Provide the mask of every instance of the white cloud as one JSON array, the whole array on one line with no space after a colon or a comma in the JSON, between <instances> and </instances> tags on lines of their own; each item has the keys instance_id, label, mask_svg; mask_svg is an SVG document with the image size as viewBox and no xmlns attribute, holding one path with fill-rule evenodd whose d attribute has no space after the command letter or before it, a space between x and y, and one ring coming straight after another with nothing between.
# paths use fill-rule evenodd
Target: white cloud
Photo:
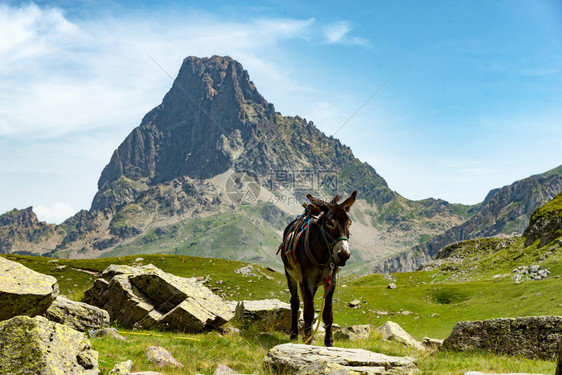
<instances>
[{"instance_id":1,"label":"white cloud","mask_svg":"<svg viewBox=\"0 0 562 375\"><path fill-rule=\"evenodd\" d=\"M227 22L200 14L176 16L154 16L149 19L132 17L70 21L59 8L41 8L32 4L18 8L0 5L0 24L4 25L0 39L0 81L4 87L0 95L0 136L45 138L102 127L128 126L137 125L142 115L159 103L171 82L150 59L149 54L172 76L176 75L180 63L186 55L206 56L227 54L241 61L254 77L266 83L263 89L287 93L306 89L290 79L286 68L279 65L268 55L268 50L275 50L279 42L288 39L306 39L311 37L313 19L257 19L248 23Z\"/></svg>"},{"instance_id":2,"label":"white cloud","mask_svg":"<svg viewBox=\"0 0 562 375\"><path fill-rule=\"evenodd\" d=\"M37 216L40 221L45 221L48 223L60 224L65 220L75 214L78 211L70 205L66 203L62 202L57 202L50 205L39 205L33 209Z\"/></svg>"},{"instance_id":3,"label":"white cloud","mask_svg":"<svg viewBox=\"0 0 562 375\"><path fill-rule=\"evenodd\" d=\"M350 23L346 21L342 21L326 25L323 29L325 38L328 43L334 44L338 43L345 44L353 44L357 45L368 46L368 43L365 39L357 37L350 37L349 34L352 30Z\"/></svg>"}]
</instances>

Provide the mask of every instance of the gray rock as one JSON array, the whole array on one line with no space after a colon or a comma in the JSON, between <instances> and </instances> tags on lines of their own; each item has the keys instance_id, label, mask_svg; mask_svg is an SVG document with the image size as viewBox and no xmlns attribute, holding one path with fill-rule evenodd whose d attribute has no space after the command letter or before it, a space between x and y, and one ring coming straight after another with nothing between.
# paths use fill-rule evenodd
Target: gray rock
<instances>
[{"instance_id":1,"label":"gray rock","mask_svg":"<svg viewBox=\"0 0 562 375\"><path fill-rule=\"evenodd\" d=\"M395 341L404 345L420 350L424 350L425 348L422 344L409 334L398 324L391 321L388 321L378 328L377 327L377 331L381 333L384 340Z\"/></svg>"},{"instance_id":2,"label":"gray rock","mask_svg":"<svg viewBox=\"0 0 562 375\"><path fill-rule=\"evenodd\" d=\"M39 316L32 318L25 316L18 316L8 320L0 322L0 369L3 374L74 374L97 375L99 371L98 366L98 353L92 349L89 340L81 333L69 327L50 321L43 317Z\"/></svg>"},{"instance_id":3,"label":"gray rock","mask_svg":"<svg viewBox=\"0 0 562 375\"><path fill-rule=\"evenodd\" d=\"M349 302L349 307L352 308L359 308L361 303L361 301L357 299L352 300L354 301Z\"/></svg>"},{"instance_id":4,"label":"gray rock","mask_svg":"<svg viewBox=\"0 0 562 375\"><path fill-rule=\"evenodd\" d=\"M214 373L214 375L223 375L238 374L236 371L229 367L223 364L219 364L215 370Z\"/></svg>"},{"instance_id":5,"label":"gray rock","mask_svg":"<svg viewBox=\"0 0 562 375\"><path fill-rule=\"evenodd\" d=\"M109 316L108 312L95 306L90 305L85 303L72 301L60 296L58 296L48 309L45 315L49 320L66 325L78 331L84 332L90 329L95 329L107 327L109 326Z\"/></svg>"},{"instance_id":6,"label":"gray rock","mask_svg":"<svg viewBox=\"0 0 562 375\"><path fill-rule=\"evenodd\" d=\"M425 336L422 340L422 344L428 349L437 349L441 347L444 341L443 339L437 339L426 337Z\"/></svg>"},{"instance_id":7,"label":"gray rock","mask_svg":"<svg viewBox=\"0 0 562 375\"><path fill-rule=\"evenodd\" d=\"M127 339L118 333L116 329L116 328L111 327L113 328L108 328L94 329L88 330L88 336L91 337L99 337L110 336L119 340L123 341L127 341Z\"/></svg>"},{"instance_id":8,"label":"gray rock","mask_svg":"<svg viewBox=\"0 0 562 375\"><path fill-rule=\"evenodd\" d=\"M274 371L279 372L298 373L300 370L305 371L307 366L316 364L327 361L338 365L349 371L351 370L361 374L392 374L396 375L403 374L419 374L416 359L409 357L395 357L360 349L351 349L345 348L312 346L300 344L289 344L275 345L264 358L264 365ZM341 367L335 370L341 370ZM353 372L347 372L346 375Z\"/></svg>"},{"instance_id":9,"label":"gray rock","mask_svg":"<svg viewBox=\"0 0 562 375\"><path fill-rule=\"evenodd\" d=\"M267 299L269 300L241 301L236 305L235 318L245 327L250 326L248 325L256 326L261 329L274 329L286 331L289 331L291 327L292 318L290 305L277 299Z\"/></svg>"},{"instance_id":10,"label":"gray rock","mask_svg":"<svg viewBox=\"0 0 562 375\"><path fill-rule=\"evenodd\" d=\"M133 364L132 360L128 360L128 361L117 363L112 369L109 373L109 375L130 375Z\"/></svg>"},{"instance_id":11,"label":"gray rock","mask_svg":"<svg viewBox=\"0 0 562 375\"><path fill-rule=\"evenodd\" d=\"M534 316L530 317L493 319L482 321L468 321L456 323L451 334L443 343L443 349L461 350L470 350L479 349L489 351L500 355L521 356L534 359L555 360L557 355L559 342L562 335L562 316Z\"/></svg>"},{"instance_id":12,"label":"gray rock","mask_svg":"<svg viewBox=\"0 0 562 375\"><path fill-rule=\"evenodd\" d=\"M20 315L34 316L43 314L59 294L59 287L57 281L54 277L36 272L16 262L0 257L0 302L0 320L5 320Z\"/></svg>"},{"instance_id":13,"label":"gray rock","mask_svg":"<svg viewBox=\"0 0 562 375\"><path fill-rule=\"evenodd\" d=\"M391 283L386 287L389 289L396 289L397 287L395 283Z\"/></svg>"},{"instance_id":14,"label":"gray rock","mask_svg":"<svg viewBox=\"0 0 562 375\"><path fill-rule=\"evenodd\" d=\"M156 363L158 367L164 367L169 366L175 368L182 368L183 364L179 363L167 350L161 347L157 346L150 346L147 350L147 357L148 361Z\"/></svg>"},{"instance_id":15,"label":"gray rock","mask_svg":"<svg viewBox=\"0 0 562 375\"><path fill-rule=\"evenodd\" d=\"M334 329L333 336L335 340L351 340L351 341L364 339L368 339L370 335L371 327L370 325L353 325L355 326L343 327L336 329Z\"/></svg>"},{"instance_id":16,"label":"gray rock","mask_svg":"<svg viewBox=\"0 0 562 375\"><path fill-rule=\"evenodd\" d=\"M218 327L224 324L232 318L233 314L231 310L220 297L214 294L206 287L192 279L178 277L167 273L150 264L145 266L133 267L122 265L111 265L103 273L85 293L84 301L107 310L113 320L127 327L152 328L168 330L177 330L196 333L204 329Z\"/></svg>"}]
</instances>

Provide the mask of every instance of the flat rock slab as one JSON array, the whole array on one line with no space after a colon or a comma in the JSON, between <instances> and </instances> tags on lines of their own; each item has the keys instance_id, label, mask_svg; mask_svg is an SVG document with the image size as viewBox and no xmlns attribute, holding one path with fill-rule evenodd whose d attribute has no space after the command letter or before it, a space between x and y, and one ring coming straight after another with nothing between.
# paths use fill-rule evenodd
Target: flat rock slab
<instances>
[{"instance_id":1,"label":"flat rock slab","mask_svg":"<svg viewBox=\"0 0 562 375\"><path fill-rule=\"evenodd\" d=\"M49 320L66 325L76 330L83 332L92 329L96 329L108 327L110 318L108 312L95 306L94 306L81 302L72 301L60 296L58 296L48 309L45 315Z\"/></svg>"},{"instance_id":2,"label":"flat rock slab","mask_svg":"<svg viewBox=\"0 0 562 375\"><path fill-rule=\"evenodd\" d=\"M480 321L466 321L456 323L451 334L444 342L442 348L452 350L470 350L479 349L489 351L499 355L523 356L531 359L556 360L562 335L562 316L530 316L532 317L508 318L503 318Z\"/></svg>"},{"instance_id":3,"label":"flat rock slab","mask_svg":"<svg viewBox=\"0 0 562 375\"><path fill-rule=\"evenodd\" d=\"M60 324L48 321L45 317L37 316L33 318L25 316L18 316L0 323L0 373L5 374L71 374L98 375L98 353L92 349L89 341L82 333Z\"/></svg>"},{"instance_id":4,"label":"flat rock slab","mask_svg":"<svg viewBox=\"0 0 562 375\"><path fill-rule=\"evenodd\" d=\"M57 281L54 277L36 272L16 262L0 257L0 299L2 302L0 305L0 320L6 320L18 315L22 315L33 316L43 314L59 294L59 287Z\"/></svg>"},{"instance_id":5,"label":"flat rock slab","mask_svg":"<svg viewBox=\"0 0 562 375\"><path fill-rule=\"evenodd\" d=\"M351 349L345 348L312 346L301 344L293 344L289 343L276 346L270 350L264 359L264 364L275 371L286 371L289 373L298 373L300 370L305 371L308 366L324 362L329 362L340 366L347 371L353 371L358 374L377 374L386 375L419 374L416 359L409 357L398 357L390 356L361 349Z\"/></svg>"}]
</instances>

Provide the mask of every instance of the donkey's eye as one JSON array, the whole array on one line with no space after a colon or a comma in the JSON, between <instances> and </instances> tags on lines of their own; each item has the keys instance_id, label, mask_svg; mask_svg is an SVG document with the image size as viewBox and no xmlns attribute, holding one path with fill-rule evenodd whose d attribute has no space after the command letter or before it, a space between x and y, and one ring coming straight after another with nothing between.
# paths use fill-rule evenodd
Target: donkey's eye
<instances>
[{"instance_id":1,"label":"donkey's eye","mask_svg":"<svg viewBox=\"0 0 562 375\"><path fill-rule=\"evenodd\" d=\"M336 226L336 224L334 220L328 220L326 224L327 224L328 227L332 228Z\"/></svg>"}]
</instances>

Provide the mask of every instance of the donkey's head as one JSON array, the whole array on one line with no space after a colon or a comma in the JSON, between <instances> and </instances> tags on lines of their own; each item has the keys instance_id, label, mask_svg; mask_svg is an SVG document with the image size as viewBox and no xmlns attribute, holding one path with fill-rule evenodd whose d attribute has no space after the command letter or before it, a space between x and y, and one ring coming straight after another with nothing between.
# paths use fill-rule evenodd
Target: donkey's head
<instances>
[{"instance_id":1,"label":"donkey's head","mask_svg":"<svg viewBox=\"0 0 562 375\"><path fill-rule=\"evenodd\" d=\"M307 197L311 203L309 207L312 212L321 216L319 223L322 234L323 240L326 244L330 253L330 257L333 257L337 266L344 266L351 255L348 242L349 238L351 221L349 218L348 213L356 198L357 192L354 191L343 203L337 203L340 198L337 194L330 202L326 202L320 199L315 198L308 194Z\"/></svg>"}]
</instances>

